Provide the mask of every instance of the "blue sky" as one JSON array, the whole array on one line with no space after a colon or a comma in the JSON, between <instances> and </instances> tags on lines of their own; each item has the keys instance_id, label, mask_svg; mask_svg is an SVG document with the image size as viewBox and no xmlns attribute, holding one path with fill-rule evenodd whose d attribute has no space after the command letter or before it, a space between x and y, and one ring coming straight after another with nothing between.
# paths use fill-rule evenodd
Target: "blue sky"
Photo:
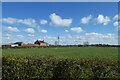
<instances>
[{"instance_id":1,"label":"blue sky","mask_svg":"<svg viewBox=\"0 0 120 80\"><path fill-rule=\"evenodd\" d=\"M95 2L87 3L89 2L76 2L72 3L68 2L55 3L57 2L51 3L46 3L40 2L34 3L32 2L14 3L10 2L12 3L3 3L2 6L2 17L3 17L0 21L2 24L2 31L3 35L2 36L3 41L2 39L3 44L10 43L18 41L21 41L27 43L34 43L35 40L39 39L44 40L52 45L57 39L58 34L60 37L60 44L81 44L86 41L88 41L92 44L96 43L115 44L117 44L118 37L118 33L117 35L119 29L118 24L118 3L113 2L109 3L105 2L101 3Z\"/></svg>"}]
</instances>

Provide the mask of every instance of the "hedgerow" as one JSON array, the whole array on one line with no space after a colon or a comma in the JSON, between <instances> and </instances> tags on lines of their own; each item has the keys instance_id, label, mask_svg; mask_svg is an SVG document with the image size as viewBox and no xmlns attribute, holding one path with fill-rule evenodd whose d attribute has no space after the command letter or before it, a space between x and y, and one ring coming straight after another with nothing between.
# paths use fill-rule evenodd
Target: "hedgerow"
<instances>
[{"instance_id":1,"label":"hedgerow","mask_svg":"<svg viewBox=\"0 0 120 80\"><path fill-rule=\"evenodd\" d=\"M106 78L110 80L116 80L120 78L120 70L119 65L117 61L102 59L97 58L91 59L87 59L69 58L58 58L50 56L48 57L43 57L41 56L37 57L32 56L22 57L7 56L3 56L2 61L3 61L2 66L2 80L71 80L69 79L75 80L79 80L83 78L86 79L98 80L101 79Z\"/></svg>"}]
</instances>

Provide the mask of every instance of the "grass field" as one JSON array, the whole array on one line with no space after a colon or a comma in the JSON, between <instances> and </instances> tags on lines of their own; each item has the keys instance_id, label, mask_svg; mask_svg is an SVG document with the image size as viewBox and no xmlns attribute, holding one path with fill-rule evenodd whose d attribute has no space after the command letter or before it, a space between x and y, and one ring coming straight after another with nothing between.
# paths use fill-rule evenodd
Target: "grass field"
<instances>
[{"instance_id":1,"label":"grass field","mask_svg":"<svg viewBox=\"0 0 120 80\"><path fill-rule=\"evenodd\" d=\"M74 58L72 57L77 58L85 58L83 59L92 58L99 57L99 58L114 59L118 59L118 48L116 47L55 47L53 48L26 48L12 49L13 48L8 49L4 49L2 50L3 56L30 56L28 55L33 56L47 56L62 57L67 58L71 57Z\"/></svg>"},{"instance_id":2,"label":"grass field","mask_svg":"<svg viewBox=\"0 0 120 80\"><path fill-rule=\"evenodd\" d=\"M48 47L46 48L20 48L12 49L14 48L3 49L2 52L3 56L2 57L2 80L72 80L70 79L77 80L83 80L84 77L85 79L86 80L102 80L103 78L107 78L107 80L118 80L120 77L120 70L119 66L120 66L117 61L118 61L118 48L116 47Z\"/></svg>"}]
</instances>

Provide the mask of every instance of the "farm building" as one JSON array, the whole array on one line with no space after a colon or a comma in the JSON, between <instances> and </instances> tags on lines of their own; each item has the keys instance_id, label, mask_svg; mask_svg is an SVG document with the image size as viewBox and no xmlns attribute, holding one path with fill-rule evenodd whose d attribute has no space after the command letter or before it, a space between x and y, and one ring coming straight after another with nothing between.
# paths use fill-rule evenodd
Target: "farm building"
<instances>
[{"instance_id":1,"label":"farm building","mask_svg":"<svg viewBox=\"0 0 120 80\"><path fill-rule=\"evenodd\" d=\"M40 46L38 44L22 44L21 47L33 47Z\"/></svg>"},{"instance_id":2,"label":"farm building","mask_svg":"<svg viewBox=\"0 0 120 80\"><path fill-rule=\"evenodd\" d=\"M48 46L48 43L44 42L44 40L40 41L42 40L38 40L33 43L36 44L40 46Z\"/></svg>"},{"instance_id":3,"label":"farm building","mask_svg":"<svg viewBox=\"0 0 120 80\"><path fill-rule=\"evenodd\" d=\"M17 42L13 44L18 44L18 46L20 46L25 43L21 42Z\"/></svg>"},{"instance_id":4,"label":"farm building","mask_svg":"<svg viewBox=\"0 0 120 80\"><path fill-rule=\"evenodd\" d=\"M44 39L43 41L39 40L38 40L33 43L35 44L25 44L21 43L21 45L20 43L21 47L31 47L44 46L48 46L48 45L45 41L44 43Z\"/></svg>"},{"instance_id":5,"label":"farm building","mask_svg":"<svg viewBox=\"0 0 120 80\"><path fill-rule=\"evenodd\" d=\"M39 40L38 40L33 43L35 44L26 44L22 42L18 42L9 44L2 45L2 47L31 47L44 46L48 46L48 43L44 42L44 39L43 41Z\"/></svg>"},{"instance_id":6,"label":"farm building","mask_svg":"<svg viewBox=\"0 0 120 80\"><path fill-rule=\"evenodd\" d=\"M3 47L15 47L20 46L18 44L10 43L11 44L5 44L1 46Z\"/></svg>"}]
</instances>

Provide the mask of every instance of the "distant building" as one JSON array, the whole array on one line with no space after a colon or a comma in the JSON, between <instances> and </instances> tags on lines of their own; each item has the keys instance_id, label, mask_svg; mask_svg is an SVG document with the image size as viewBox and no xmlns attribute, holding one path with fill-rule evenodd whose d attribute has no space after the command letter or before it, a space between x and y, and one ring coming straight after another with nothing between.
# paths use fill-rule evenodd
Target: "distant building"
<instances>
[{"instance_id":1,"label":"distant building","mask_svg":"<svg viewBox=\"0 0 120 80\"><path fill-rule=\"evenodd\" d=\"M22 44L21 47L36 47L40 45L37 44Z\"/></svg>"},{"instance_id":2,"label":"distant building","mask_svg":"<svg viewBox=\"0 0 120 80\"><path fill-rule=\"evenodd\" d=\"M13 44L18 44L18 46L20 46L25 43L21 42L17 42Z\"/></svg>"},{"instance_id":3,"label":"distant building","mask_svg":"<svg viewBox=\"0 0 120 80\"><path fill-rule=\"evenodd\" d=\"M3 47L16 47L20 45L13 43L9 43L11 44L5 44L1 46Z\"/></svg>"},{"instance_id":4,"label":"distant building","mask_svg":"<svg viewBox=\"0 0 120 80\"><path fill-rule=\"evenodd\" d=\"M31 47L44 46L49 46L48 43L44 42L44 39L43 41L39 40L38 40L33 43L35 44L26 44L22 42L11 43L9 44L2 45L2 47Z\"/></svg>"},{"instance_id":5,"label":"distant building","mask_svg":"<svg viewBox=\"0 0 120 80\"><path fill-rule=\"evenodd\" d=\"M38 40L33 43L36 44L40 46L48 46L48 43L44 42L44 40L40 41L42 40Z\"/></svg>"}]
</instances>

